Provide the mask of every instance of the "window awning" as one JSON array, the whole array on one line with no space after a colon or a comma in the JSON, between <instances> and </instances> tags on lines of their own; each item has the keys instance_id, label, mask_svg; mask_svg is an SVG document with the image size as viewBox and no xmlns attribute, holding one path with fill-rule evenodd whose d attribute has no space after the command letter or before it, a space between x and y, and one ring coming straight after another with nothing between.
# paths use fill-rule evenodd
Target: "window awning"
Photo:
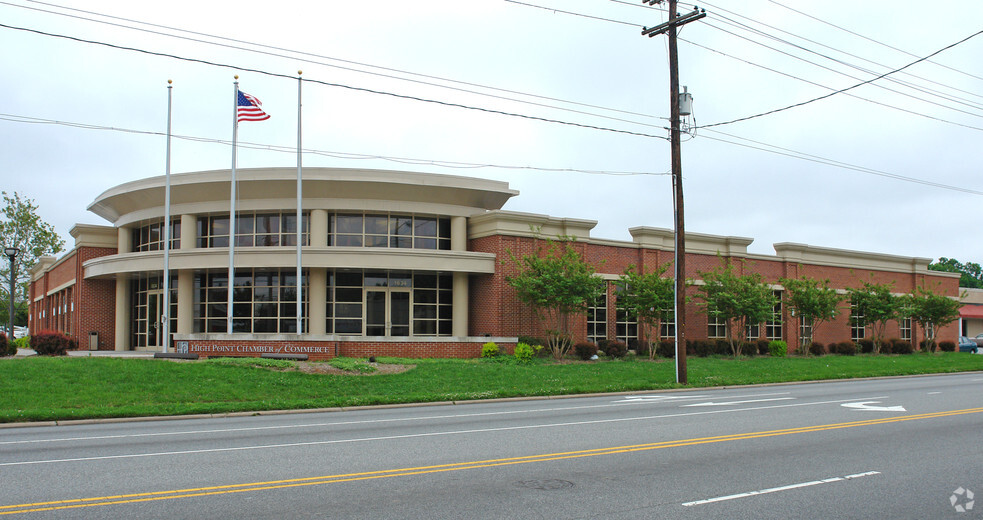
<instances>
[{"instance_id":1,"label":"window awning","mask_svg":"<svg viewBox=\"0 0 983 520\"><path fill-rule=\"evenodd\" d=\"M971 319L983 319L983 305L963 305L960 309L960 317L964 319L970 318Z\"/></svg>"}]
</instances>

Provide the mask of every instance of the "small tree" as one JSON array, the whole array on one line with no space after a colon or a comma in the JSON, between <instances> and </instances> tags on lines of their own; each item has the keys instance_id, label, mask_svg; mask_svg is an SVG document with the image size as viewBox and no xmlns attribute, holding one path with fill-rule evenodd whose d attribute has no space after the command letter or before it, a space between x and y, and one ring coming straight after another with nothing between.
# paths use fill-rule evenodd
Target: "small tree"
<instances>
[{"instance_id":1,"label":"small tree","mask_svg":"<svg viewBox=\"0 0 983 520\"><path fill-rule=\"evenodd\" d=\"M922 328L926 351L934 353L936 349L936 338L938 330L959 318L959 310L962 305L959 301L941 294L936 294L929 290L919 287L914 294L909 294L902 297L900 306L902 314L910 318Z\"/></svg>"},{"instance_id":2,"label":"small tree","mask_svg":"<svg viewBox=\"0 0 983 520\"><path fill-rule=\"evenodd\" d=\"M34 201L15 193L0 192L3 199L3 206L0 210L0 241L3 247L17 247L19 251L16 261L15 279L16 283L14 298L15 306L20 307L22 302L26 302L29 279L29 271L41 256L57 254L63 249L64 242L54 230L53 226L41 220L37 213L38 207ZM7 282L10 278L10 263L5 260L0 263L0 290L4 296L3 321L6 321L9 286ZM21 322L19 316L17 322L26 325L26 321Z\"/></svg>"},{"instance_id":3,"label":"small tree","mask_svg":"<svg viewBox=\"0 0 983 520\"><path fill-rule=\"evenodd\" d=\"M595 268L586 262L569 243L565 243L561 252L556 242L548 241L548 249L545 253L540 249L536 254L526 255L521 258L511 257L520 272L515 276L506 277L507 283L516 290L520 301L534 308L539 318L543 323L547 337L546 345L556 359L561 359L573 345L570 327L570 316L585 313L587 309L605 290L606 282L595 275ZM560 237L562 243L573 239Z\"/></svg>"},{"instance_id":4,"label":"small tree","mask_svg":"<svg viewBox=\"0 0 983 520\"><path fill-rule=\"evenodd\" d=\"M740 356L748 324L760 323L773 317L773 310L777 302L771 288L763 282L762 277L758 272L741 276L734 274L732 264L723 268L719 267L708 273L698 272L705 284L699 287L697 298L701 299L707 316L724 320L726 324L727 338L734 356Z\"/></svg>"},{"instance_id":5,"label":"small tree","mask_svg":"<svg viewBox=\"0 0 983 520\"><path fill-rule=\"evenodd\" d=\"M892 284L875 284L864 282L862 288L847 289L851 305L855 310L857 316L862 316L863 324L870 328L873 334L873 351L876 355L880 351L887 322L898 317L901 302L891 292ZM860 325L859 321L851 316L855 325Z\"/></svg>"},{"instance_id":6,"label":"small tree","mask_svg":"<svg viewBox=\"0 0 983 520\"><path fill-rule=\"evenodd\" d=\"M674 307L674 279L661 276L670 268L668 263L648 273L635 272L635 265L629 265L616 283L621 295L618 306L638 321L640 341L648 341L648 330L654 330L654 342L658 343L661 339L661 325L663 321L673 317ZM648 350L650 359L654 358L657 348L651 346Z\"/></svg>"},{"instance_id":7,"label":"small tree","mask_svg":"<svg viewBox=\"0 0 983 520\"><path fill-rule=\"evenodd\" d=\"M839 305L844 298L835 289L829 288L829 280L818 281L807 277L797 279L779 279L784 288L789 307L799 318L800 325L807 323L811 324L807 341L798 347L803 354L814 339L816 330L822 323L834 320L840 312Z\"/></svg>"}]
</instances>

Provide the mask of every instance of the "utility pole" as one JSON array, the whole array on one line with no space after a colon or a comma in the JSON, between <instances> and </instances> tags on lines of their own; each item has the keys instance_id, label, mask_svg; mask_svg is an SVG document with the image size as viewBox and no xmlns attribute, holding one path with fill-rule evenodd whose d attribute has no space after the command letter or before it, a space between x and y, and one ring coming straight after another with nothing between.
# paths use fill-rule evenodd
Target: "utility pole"
<instances>
[{"instance_id":1,"label":"utility pole","mask_svg":"<svg viewBox=\"0 0 983 520\"><path fill-rule=\"evenodd\" d=\"M664 33L668 34L670 78L670 120L671 168L674 196L674 211L675 215L674 244L675 306L674 308L675 334L676 381L680 384L688 384L686 357L685 330L685 238L681 156L678 55L677 46L677 27L704 17L706 13L696 8L690 13L681 16L676 12L677 0L668 0L669 10L669 21L652 28L644 28L641 34L651 37ZM643 4L652 5L661 4L664 0L643 0Z\"/></svg>"}]
</instances>

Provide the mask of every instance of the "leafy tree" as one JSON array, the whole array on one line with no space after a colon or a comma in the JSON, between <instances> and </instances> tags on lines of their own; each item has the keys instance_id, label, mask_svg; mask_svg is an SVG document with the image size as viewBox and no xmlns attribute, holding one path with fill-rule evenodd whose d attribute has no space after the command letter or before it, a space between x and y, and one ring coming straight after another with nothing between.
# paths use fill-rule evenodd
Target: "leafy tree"
<instances>
[{"instance_id":1,"label":"leafy tree","mask_svg":"<svg viewBox=\"0 0 983 520\"><path fill-rule=\"evenodd\" d=\"M807 323L811 324L808 340L798 348L804 352L813 341L816 330L822 323L834 320L840 312L839 305L844 298L834 289L829 287L829 280L818 281L807 277L797 279L779 279L784 288L789 307L799 318L801 324Z\"/></svg>"},{"instance_id":2,"label":"leafy tree","mask_svg":"<svg viewBox=\"0 0 983 520\"><path fill-rule=\"evenodd\" d=\"M926 352L936 352L936 336L938 330L959 318L959 310L962 305L960 301L941 294L937 294L929 290L919 287L914 294L909 294L901 297L900 314L910 318L922 328Z\"/></svg>"},{"instance_id":3,"label":"leafy tree","mask_svg":"<svg viewBox=\"0 0 983 520\"><path fill-rule=\"evenodd\" d=\"M635 265L629 265L616 283L620 292L619 307L637 320L639 324L639 334L641 342L648 339L647 329L654 330L654 342L658 343L661 339L660 332L662 321L673 318L674 308L674 278L662 277L669 267L667 263L648 273L635 272ZM657 348L649 347L649 357L654 358Z\"/></svg>"},{"instance_id":4,"label":"leafy tree","mask_svg":"<svg viewBox=\"0 0 983 520\"><path fill-rule=\"evenodd\" d=\"M605 290L606 283L602 278L594 276L596 269L585 261L569 243L564 243L562 250L555 241L547 241L549 247L545 253L540 249L537 253L517 258L513 255L512 259L520 271L518 275L506 277L507 283L516 290L520 301L534 308L539 318L543 323L547 337L546 345L556 359L561 359L573 345L570 321L572 315L586 313L587 309ZM570 241L570 237L560 237L561 242Z\"/></svg>"},{"instance_id":5,"label":"leafy tree","mask_svg":"<svg viewBox=\"0 0 983 520\"><path fill-rule=\"evenodd\" d=\"M735 275L732 264L723 268L719 267L710 272L699 272L705 284L700 286L697 298L703 300L702 304L708 317L714 317L725 321L728 341L735 356L740 356L748 325L763 322L773 317L773 310L778 301L770 287L763 282L762 276L757 272L744 275Z\"/></svg>"},{"instance_id":6,"label":"leafy tree","mask_svg":"<svg viewBox=\"0 0 983 520\"><path fill-rule=\"evenodd\" d=\"M847 289L849 296L849 300L857 315L863 318L859 319L851 318L855 326L860 324L861 319L863 324L871 329L873 336L873 353L879 353L882 343L887 322L898 317L901 309L901 301L891 293L892 284L873 284L865 281L861 288L855 288Z\"/></svg>"},{"instance_id":7,"label":"leafy tree","mask_svg":"<svg viewBox=\"0 0 983 520\"><path fill-rule=\"evenodd\" d=\"M23 197L15 192L11 195L1 191L4 202L0 223L0 240L4 248L13 246L20 250L16 260L15 278L16 282L14 299L15 305L26 300L29 281L29 271L42 256L56 254L62 251L65 243L54 230L53 226L41 220L37 213L38 207L34 200ZM0 260L0 278L4 300L9 291L10 263L5 258Z\"/></svg>"},{"instance_id":8,"label":"leafy tree","mask_svg":"<svg viewBox=\"0 0 983 520\"><path fill-rule=\"evenodd\" d=\"M983 268L979 263L969 262L964 264L955 259L940 257L938 262L929 264L928 269L937 271L959 273L961 274L960 281L960 287L983 289Z\"/></svg>"}]
</instances>

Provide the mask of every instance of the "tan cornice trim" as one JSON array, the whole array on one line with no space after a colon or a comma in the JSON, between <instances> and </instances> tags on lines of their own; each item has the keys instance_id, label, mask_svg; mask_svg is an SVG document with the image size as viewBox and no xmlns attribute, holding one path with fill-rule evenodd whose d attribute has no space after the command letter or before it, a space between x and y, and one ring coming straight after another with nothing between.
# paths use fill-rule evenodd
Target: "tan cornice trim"
<instances>
[{"instance_id":1,"label":"tan cornice trim","mask_svg":"<svg viewBox=\"0 0 983 520\"><path fill-rule=\"evenodd\" d=\"M375 248L328 247L324 248L304 248L302 252L302 266L306 268L355 268L442 271L490 274L495 272L496 260L494 254L477 252ZM122 273L161 272L163 264L163 253L158 251L105 256L87 261L84 265L85 278L107 277ZM290 247L262 248L236 248L235 264L237 268L267 267L272 268L287 268L296 266L296 250ZM215 248L210 249L177 250L170 252L169 265L172 270L228 269L228 248Z\"/></svg>"},{"instance_id":2,"label":"tan cornice trim","mask_svg":"<svg viewBox=\"0 0 983 520\"><path fill-rule=\"evenodd\" d=\"M50 289L46 294L46 296L50 296L53 294L63 290L76 284L76 280L74 279L69 282L63 284L53 289Z\"/></svg>"}]
</instances>

